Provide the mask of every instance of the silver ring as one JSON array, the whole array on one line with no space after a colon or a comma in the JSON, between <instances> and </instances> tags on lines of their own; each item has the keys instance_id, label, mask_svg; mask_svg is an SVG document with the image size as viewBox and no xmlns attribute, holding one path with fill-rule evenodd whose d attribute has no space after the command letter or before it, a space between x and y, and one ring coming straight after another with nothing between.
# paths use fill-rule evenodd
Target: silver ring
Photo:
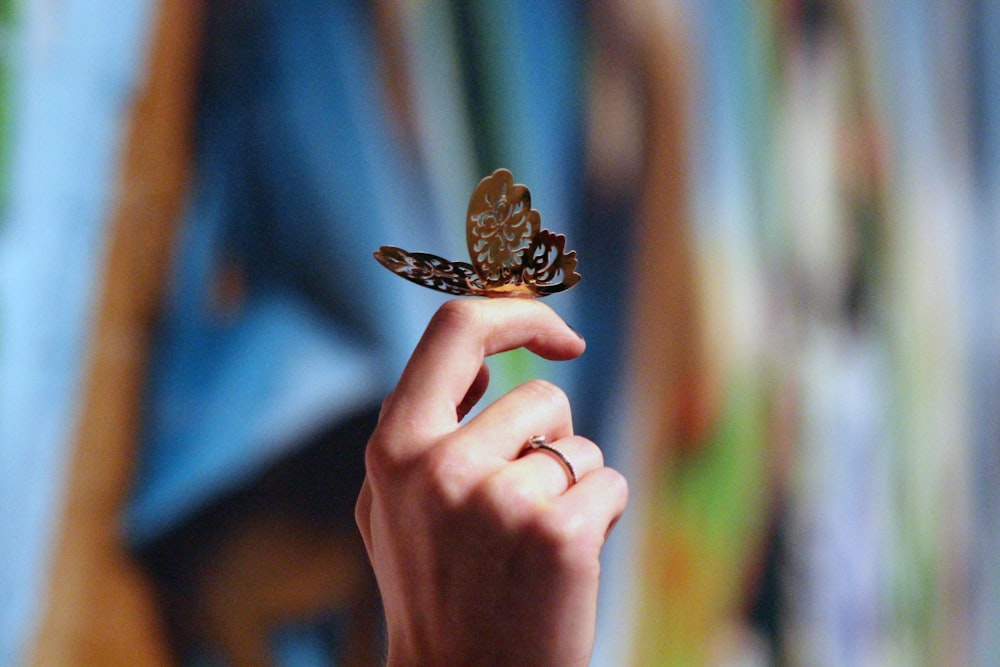
<instances>
[{"instance_id":1,"label":"silver ring","mask_svg":"<svg viewBox=\"0 0 1000 667\"><path fill-rule=\"evenodd\" d=\"M528 439L525 447L532 450L543 450L548 452L555 456L564 466L571 479L571 485L578 482L578 477L574 467L567 457L558 449L548 444L545 435L535 435Z\"/></svg>"}]
</instances>

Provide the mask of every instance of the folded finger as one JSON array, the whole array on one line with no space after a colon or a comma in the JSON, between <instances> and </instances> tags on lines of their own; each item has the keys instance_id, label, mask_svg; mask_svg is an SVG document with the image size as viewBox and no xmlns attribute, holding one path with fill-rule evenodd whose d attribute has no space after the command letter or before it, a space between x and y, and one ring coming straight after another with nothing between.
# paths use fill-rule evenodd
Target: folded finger
<instances>
[{"instance_id":1,"label":"folded finger","mask_svg":"<svg viewBox=\"0 0 1000 667\"><path fill-rule=\"evenodd\" d=\"M564 392L553 384L543 380L533 380L517 387L495 401L463 427L463 439L481 451L491 453L511 461L520 454L529 438L538 435L554 440L573 435L573 430L570 403Z\"/></svg>"},{"instance_id":2,"label":"folded finger","mask_svg":"<svg viewBox=\"0 0 1000 667\"><path fill-rule=\"evenodd\" d=\"M628 483L618 471L602 465L579 477L578 482L553 501L560 521L566 524L579 526L588 531L595 548L599 550L610 531L624 512L628 498Z\"/></svg>"},{"instance_id":3,"label":"folded finger","mask_svg":"<svg viewBox=\"0 0 1000 667\"><path fill-rule=\"evenodd\" d=\"M593 471L603 467L603 455L599 447L588 439L578 436L571 436L551 441L547 439L544 446L526 450L523 455L505 468L503 474L516 477L526 486L531 488L535 493L549 497L562 495Z\"/></svg>"},{"instance_id":4,"label":"folded finger","mask_svg":"<svg viewBox=\"0 0 1000 667\"><path fill-rule=\"evenodd\" d=\"M412 436L408 441L416 447L429 438L449 433L457 428L459 407L474 385L485 358L491 354L523 347L547 359L560 360L574 358L582 353L586 343L552 310L539 302L520 299L494 299L490 300L458 300L447 302L436 313L415 350L382 416L381 424L389 428L398 423Z\"/></svg>"}]
</instances>

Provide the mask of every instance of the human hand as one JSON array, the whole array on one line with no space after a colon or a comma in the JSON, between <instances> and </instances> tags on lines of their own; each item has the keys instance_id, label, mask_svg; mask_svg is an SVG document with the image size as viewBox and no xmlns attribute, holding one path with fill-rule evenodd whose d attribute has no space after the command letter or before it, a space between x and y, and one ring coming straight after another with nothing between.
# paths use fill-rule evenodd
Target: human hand
<instances>
[{"instance_id":1,"label":"human hand","mask_svg":"<svg viewBox=\"0 0 1000 667\"><path fill-rule=\"evenodd\" d=\"M383 410L366 452L367 473L355 513L382 593L387 622L389 665L587 665L594 643L600 550L626 504L627 484L620 474L604 465L600 448L573 432L569 402L562 390L539 379L517 387L462 426L460 421L482 396L488 382L485 356L522 346L552 361L571 359L581 355L586 343L547 306L528 300L449 301L434 316ZM571 461L579 480L575 485L560 460L542 451L521 456L527 439L542 434Z\"/></svg>"}]
</instances>

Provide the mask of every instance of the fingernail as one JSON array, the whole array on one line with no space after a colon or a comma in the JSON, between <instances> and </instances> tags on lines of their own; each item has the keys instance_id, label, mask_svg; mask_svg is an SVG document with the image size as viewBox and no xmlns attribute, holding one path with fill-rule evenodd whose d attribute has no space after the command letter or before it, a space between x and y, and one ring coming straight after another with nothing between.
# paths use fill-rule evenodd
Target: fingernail
<instances>
[{"instance_id":1,"label":"fingernail","mask_svg":"<svg viewBox=\"0 0 1000 667\"><path fill-rule=\"evenodd\" d=\"M566 325L576 336L582 340L585 340L584 336L576 329L567 323Z\"/></svg>"}]
</instances>

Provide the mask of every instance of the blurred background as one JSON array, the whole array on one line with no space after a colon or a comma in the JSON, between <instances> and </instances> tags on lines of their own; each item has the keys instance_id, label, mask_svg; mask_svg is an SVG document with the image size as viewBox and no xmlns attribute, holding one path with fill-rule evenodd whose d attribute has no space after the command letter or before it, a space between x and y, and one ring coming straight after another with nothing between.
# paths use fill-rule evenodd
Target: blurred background
<instances>
[{"instance_id":1,"label":"blurred background","mask_svg":"<svg viewBox=\"0 0 1000 667\"><path fill-rule=\"evenodd\" d=\"M1000 4L989 0L656 0L463 2L459 0L3 0L0 20L0 664L379 665L382 641L378 598L352 518L364 445L378 407L442 296L404 282L377 265L370 253L384 243L464 260L465 207L475 183L501 166L530 188L546 228L565 235L580 257L580 286L546 300L588 339L582 359L555 365L515 351L492 359L490 400L530 377L547 376L570 393L577 431L595 440L631 481L630 508L606 550L595 665L990 665L1000 652L1000 170Z\"/></svg>"}]
</instances>

